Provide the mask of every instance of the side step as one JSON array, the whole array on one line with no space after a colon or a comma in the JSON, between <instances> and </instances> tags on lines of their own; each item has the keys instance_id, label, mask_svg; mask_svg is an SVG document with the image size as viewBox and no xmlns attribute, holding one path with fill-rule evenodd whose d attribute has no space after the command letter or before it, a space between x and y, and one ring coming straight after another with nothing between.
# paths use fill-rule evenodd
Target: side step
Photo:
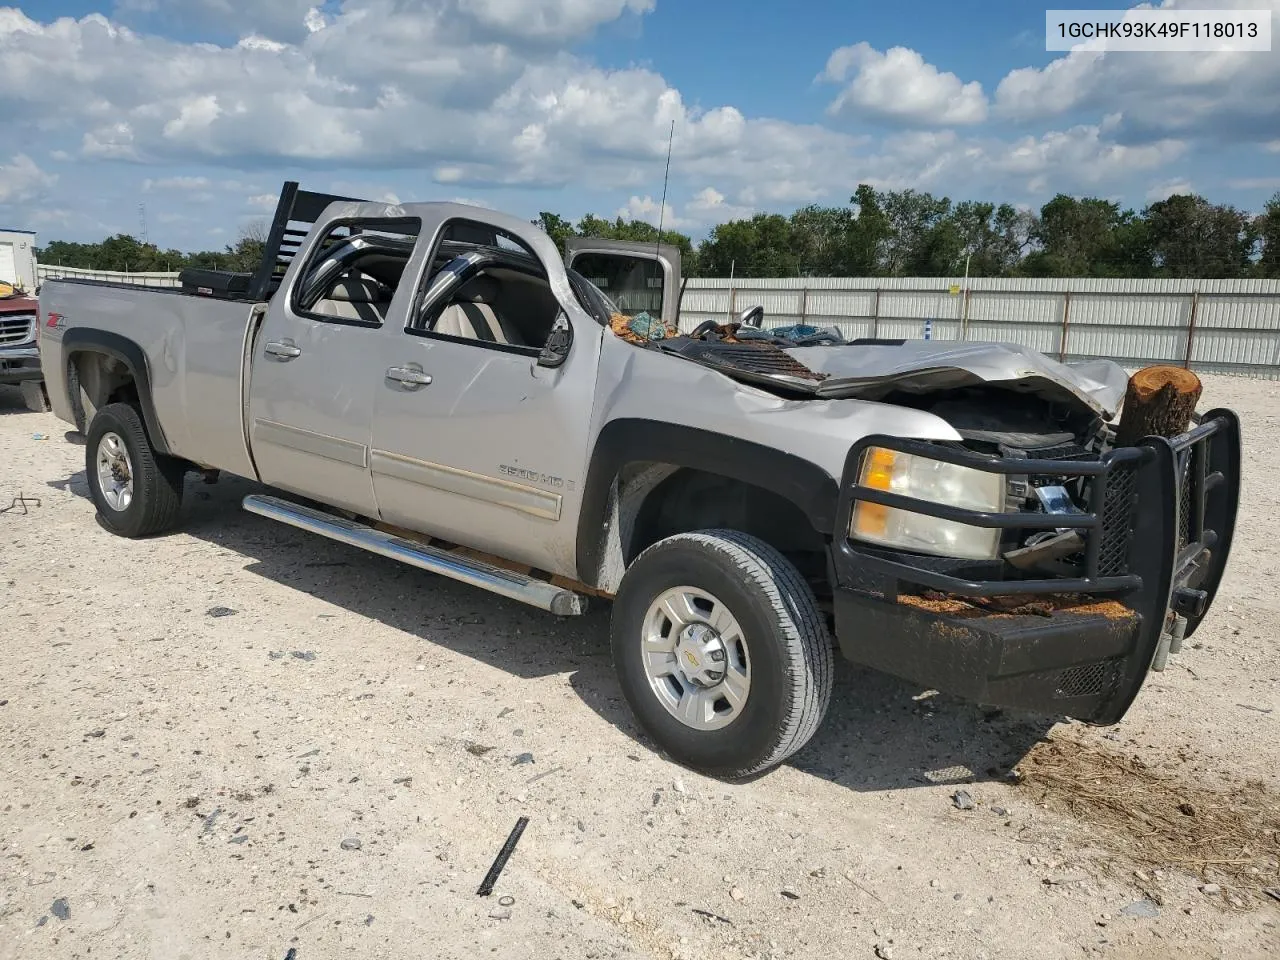
<instances>
[{"instance_id":1,"label":"side step","mask_svg":"<svg viewBox=\"0 0 1280 960\"><path fill-rule=\"evenodd\" d=\"M250 495L243 499L244 510L434 573L534 606L560 616L580 615L586 612L587 602L585 597L561 586L360 524L272 496Z\"/></svg>"}]
</instances>

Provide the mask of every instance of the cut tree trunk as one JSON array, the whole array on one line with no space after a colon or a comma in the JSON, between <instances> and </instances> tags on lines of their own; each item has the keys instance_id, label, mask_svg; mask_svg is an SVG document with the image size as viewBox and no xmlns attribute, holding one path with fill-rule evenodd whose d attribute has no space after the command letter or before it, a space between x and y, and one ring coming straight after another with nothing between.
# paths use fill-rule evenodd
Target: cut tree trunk
<instances>
[{"instance_id":1,"label":"cut tree trunk","mask_svg":"<svg viewBox=\"0 0 1280 960\"><path fill-rule=\"evenodd\" d=\"M1148 436L1174 437L1186 431L1202 392L1202 383L1195 373L1182 367L1162 365L1140 369L1130 378L1117 431L1116 446L1133 446Z\"/></svg>"}]
</instances>

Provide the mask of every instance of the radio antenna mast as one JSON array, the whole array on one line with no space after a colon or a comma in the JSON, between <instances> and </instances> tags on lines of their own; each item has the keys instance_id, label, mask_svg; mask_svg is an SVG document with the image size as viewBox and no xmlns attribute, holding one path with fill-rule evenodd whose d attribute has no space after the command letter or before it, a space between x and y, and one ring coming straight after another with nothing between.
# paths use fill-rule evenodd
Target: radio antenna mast
<instances>
[{"instance_id":1,"label":"radio antenna mast","mask_svg":"<svg viewBox=\"0 0 1280 960\"><path fill-rule=\"evenodd\" d=\"M665 209L668 190L670 168L674 136L675 119L672 120L670 131L666 166L660 211L657 242L655 246L655 256L660 252L665 214Z\"/></svg>"}]
</instances>

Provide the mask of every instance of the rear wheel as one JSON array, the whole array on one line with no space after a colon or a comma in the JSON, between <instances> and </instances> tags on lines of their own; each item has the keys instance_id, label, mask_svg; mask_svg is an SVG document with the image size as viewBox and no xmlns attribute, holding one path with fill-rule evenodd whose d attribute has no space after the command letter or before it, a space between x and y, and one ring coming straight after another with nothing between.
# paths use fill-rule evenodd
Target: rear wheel
<instances>
[{"instance_id":1,"label":"rear wheel","mask_svg":"<svg viewBox=\"0 0 1280 960\"><path fill-rule=\"evenodd\" d=\"M98 410L89 426L86 442L86 471L91 495L103 525L117 535L134 538L162 532L176 526L181 504L185 467L180 461L157 455L153 450L138 412L129 404L113 403Z\"/></svg>"},{"instance_id":2,"label":"rear wheel","mask_svg":"<svg viewBox=\"0 0 1280 960\"><path fill-rule=\"evenodd\" d=\"M623 691L640 724L671 758L700 772L726 779L742 779L771 769L803 747L816 731L829 705L834 672L831 642L811 589L793 565L764 541L733 531L714 530L673 536L649 548L629 567L615 599L612 627L613 657Z\"/></svg>"}]
</instances>

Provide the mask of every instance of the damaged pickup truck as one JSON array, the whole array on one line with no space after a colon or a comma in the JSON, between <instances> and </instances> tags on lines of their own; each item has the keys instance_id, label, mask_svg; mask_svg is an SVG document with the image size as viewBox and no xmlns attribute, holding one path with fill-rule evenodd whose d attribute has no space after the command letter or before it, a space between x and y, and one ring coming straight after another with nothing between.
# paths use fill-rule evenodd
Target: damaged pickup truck
<instances>
[{"instance_id":1,"label":"damaged pickup truck","mask_svg":"<svg viewBox=\"0 0 1280 960\"><path fill-rule=\"evenodd\" d=\"M248 511L566 616L582 613L590 596L612 600L612 651L622 691L651 739L678 762L723 779L750 776L780 763L810 740L830 704L835 648L850 660L977 701L1108 725L1123 717L1151 669L1197 629L1215 596L1231 546L1239 487L1240 425L1230 410L1209 410L1178 433L1118 445L1116 428L1127 376L1111 362L1062 363L1006 344L858 341L807 345L767 331L758 308L738 322L676 333L682 285L677 251L579 239L566 254L524 220L460 204L376 204L311 194L287 183L256 275L187 274L184 289L165 290L66 280L46 282L40 298L42 369L56 414L87 433L87 480L103 525L120 536L141 537L177 526L186 473L227 471L275 489L244 497Z\"/></svg>"}]
</instances>

